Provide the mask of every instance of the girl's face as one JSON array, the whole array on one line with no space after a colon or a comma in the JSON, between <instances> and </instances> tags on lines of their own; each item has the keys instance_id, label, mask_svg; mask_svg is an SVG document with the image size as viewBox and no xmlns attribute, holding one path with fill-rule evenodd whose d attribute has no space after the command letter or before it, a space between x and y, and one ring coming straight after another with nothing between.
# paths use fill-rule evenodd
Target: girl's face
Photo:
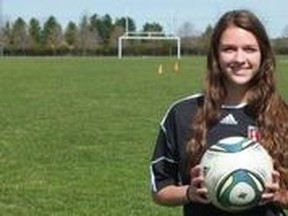
<instances>
[{"instance_id":1,"label":"girl's face","mask_svg":"<svg viewBox=\"0 0 288 216\"><path fill-rule=\"evenodd\" d=\"M230 26L223 32L220 39L219 50L219 63L221 71L225 74L227 87L245 87L257 72L260 66L261 57L261 53L259 45L257 40L255 36L250 32L238 27Z\"/></svg>"}]
</instances>

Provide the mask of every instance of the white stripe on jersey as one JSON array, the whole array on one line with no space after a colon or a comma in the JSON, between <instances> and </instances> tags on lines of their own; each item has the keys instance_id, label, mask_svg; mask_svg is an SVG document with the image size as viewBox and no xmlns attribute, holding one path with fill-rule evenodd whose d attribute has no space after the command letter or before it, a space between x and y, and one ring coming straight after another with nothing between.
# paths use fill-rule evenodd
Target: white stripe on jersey
<instances>
[{"instance_id":1,"label":"white stripe on jersey","mask_svg":"<svg viewBox=\"0 0 288 216\"><path fill-rule=\"evenodd\" d=\"M151 184L153 192L157 192L156 182L155 180L155 176L153 170L153 165L154 165L159 162L164 160L170 162L168 163L172 163L177 164L178 162L172 159L168 158L164 156L161 157L151 162L150 168Z\"/></svg>"},{"instance_id":2,"label":"white stripe on jersey","mask_svg":"<svg viewBox=\"0 0 288 216\"><path fill-rule=\"evenodd\" d=\"M166 112L160 123L161 130L166 134L167 134L167 131L164 125L165 122L169 113L174 106L183 101L189 100L195 98L201 97L203 94L201 93L197 93L199 94L194 94L183 98L178 100L171 104L167 111ZM179 162L172 159L168 158L164 156L162 156L151 162L150 168L151 182L152 190L155 192L157 192L157 188L155 178L155 176L153 172L153 165L157 164L159 162L164 160L170 163L176 164Z\"/></svg>"},{"instance_id":3,"label":"white stripe on jersey","mask_svg":"<svg viewBox=\"0 0 288 216\"><path fill-rule=\"evenodd\" d=\"M163 160L165 160L171 163L178 163L178 162L172 159L168 158L164 156L161 157L151 162L152 166L153 165Z\"/></svg>"},{"instance_id":4,"label":"white stripe on jersey","mask_svg":"<svg viewBox=\"0 0 288 216\"><path fill-rule=\"evenodd\" d=\"M199 94L194 94L181 99L176 101L170 105L170 106L166 112L160 123L161 128L166 135L166 129L164 125L166 119L169 113L174 106L183 101L189 100L195 98L197 98L203 96L203 93L197 93Z\"/></svg>"},{"instance_id":5,"label":"white stripe on jersey","mask_svg":"<svg viewBox=\"0 0 288 216\"><path fill-rule=\"evenodd\" d=\"M224 104L220 107L223 108L226 109L224 108L229 109L240 109L246 106L248 104L246 103L239 103L241 104L233 105L226 105Z\"/></svg>"}]
</instances>

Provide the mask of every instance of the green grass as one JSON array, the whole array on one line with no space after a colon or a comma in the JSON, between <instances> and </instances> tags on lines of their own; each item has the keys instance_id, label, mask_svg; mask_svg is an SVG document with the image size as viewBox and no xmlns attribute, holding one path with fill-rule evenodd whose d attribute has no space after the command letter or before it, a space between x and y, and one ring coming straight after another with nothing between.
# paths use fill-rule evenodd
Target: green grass
<instances>
[{"instance_id":1,"label":"green grass","mask_svg":"<svg viewBox=\"0 0 288 216\"><path fill-rule=\"evenodd\" d=\"M180 73L173 72L174 58L144 58L119 60L115 58L1 58L0 85L0 205L1 215L68 215L91 215L112 216L158 215L177 216L182 208L168 208L155 205L152 201L150 195L149 163L158 129L158 123L171 102L201 90L201 78L205 69L205 59L199 56L180 59ZM287 57L280 57L279 62L280 91L287 97L288 61ZM161 63L165 72L158 76L157 70Z\"/></svg>"}]
</instances>

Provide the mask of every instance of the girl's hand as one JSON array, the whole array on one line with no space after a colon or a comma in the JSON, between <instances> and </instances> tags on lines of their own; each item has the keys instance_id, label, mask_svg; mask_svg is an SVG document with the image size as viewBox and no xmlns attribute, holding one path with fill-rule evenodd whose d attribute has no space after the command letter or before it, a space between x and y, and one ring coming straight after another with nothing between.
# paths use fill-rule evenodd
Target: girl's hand
<instances>
[{"instance_id":1,"label":"girl's hand","mask_svg":"<svg viewBox=\"0 0 288 216\"><path fill-rule=\"evenodd\" d=\"M197 165L190 170L190 174L191 180L190 185L188 189L188 193L187 195L189 200L193 202L198 202L206 204L210 202L207 197L207 193L208 191L206 187L204 187L204 177L201 171L201 169L200 165Z\"/></svg>"},{"instance_id":2,"label":"girl's hand","mask_svg":"<svg viewBox=\"0 0 288 216\"><path fill-rule=\"evenodd\" d=\"M279 184L280 174L278 171L274 170L272 174L272 182L270 182L266 183L264 193L263 193L261 198L260 205L264 205L270 202L278 202L279 188L280 188Z\"/></svg>"}]
</instances>

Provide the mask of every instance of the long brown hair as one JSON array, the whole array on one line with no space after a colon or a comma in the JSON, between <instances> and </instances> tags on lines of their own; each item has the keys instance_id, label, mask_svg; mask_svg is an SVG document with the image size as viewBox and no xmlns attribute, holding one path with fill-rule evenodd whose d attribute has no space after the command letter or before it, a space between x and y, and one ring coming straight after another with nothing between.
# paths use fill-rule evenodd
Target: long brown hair
<instances>
[{"instance_id":1,"label":"long brown hair","mask_svg":"<svg viewBox=\"0 0 288 216\"><path fill-rule=\"evenodd\" d=\"M274 54L272 50L268 36L264 27L258 18L252 12L245 10L235 10L225 13L219 20L214 29L210 42L210 46L207 58L207 73L204 82L204 97L203 102L199 104L192 128L192 136L188 143L187 150L190 159L189 162L191 166L196 165L199 161L203 153L207 147L206 142L207 134L209 130L217 121L220 113L221 106L227 94L224 83L224 76L220 69L219 62L219 43L222 33L230 26L235 26L246 30L250 32L255 36L260 47L261 55L261 59L260 68L250 82L247 91L249 92L248 103L248 109L255 119L261 135L260 142L269 152L275 161L275 167L279 170L282 175L282 181L283 183L288 169L288 107L277 91L275 81L276 64Z\"/></svg>"}]
</instances>

